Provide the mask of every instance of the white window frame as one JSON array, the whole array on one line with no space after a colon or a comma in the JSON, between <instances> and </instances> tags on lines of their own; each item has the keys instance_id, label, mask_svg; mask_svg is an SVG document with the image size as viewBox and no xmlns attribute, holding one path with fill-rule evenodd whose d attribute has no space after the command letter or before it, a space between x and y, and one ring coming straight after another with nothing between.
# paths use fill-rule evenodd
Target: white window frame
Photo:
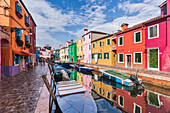
<instances>
[{"instance_id":1,"label":"white window frame","mask_svg":"<svg viewBox=\"0 0 170 113\"><path fill-rule=\"evenodd\" d=\"M124 44L124 38L125 37L121 36L120 37L118 37L118 46L123 46ZM120 40L121 37L123 38L123 44L121 45L119 44Z\"/></svg>"},{"instance_id":2,"label":"white window frame","mask_svg":"<svg viewBox=\"0 0 170 113\"><path fill-rule=\"evenodd\" d=\"M124 63L124 53L118 53L118 63ZM119 54L123 54L123 62L120 62L119 59Z\"/></svg>"},{"instance_id":3,"label":"white window frame","mask_svg":"<svg viewBox=\"0 0 170 113\"><path fill-rule=\"evenodd\" d=\"M154 39L155 38L159 38L159 24L155 24L153 25L148 27L148 39ZM150 27L154 27L152 26L157 26L157 36L156 37L152 37L152 38L150 36Z\"/></svg>"},{"instance_id":4,"label":"white window frame","mask_svg":"<svg viewBox=\"0 0 170 113\"><path fill-rule=\"evenodd\" d=\"M107 44L107 40L109 40L111 38L106 39L106 44L108 47L109 45ZM110 41L110 46L111 44L111 40Z\"/></svg>"},{"instance_id":5,"label":"white window frame","mask_svg":"<svg viewBox=\"0 0 170 113\"><path fill-rule=\"evenodd\" d=\"M133 56L134 54L134 64L143 64L143 61L142 52L134 52ZM141 63L136 63L135 60L135 54L137 53L141 53Z\"/></svg>"},{"instance_id":6,"label":"white window frame","mask_svg":"<svg viewBox=\"0 0 170 113\"><path fill-rule=\"evenodd\" d=\"M118 103L121 107L124 107L124 97L120 95L118 97ZM120 96L123 97L123 106L120 104Z\"/></svg>"},{"instance_id":7,"label":"white window frame","mask_svg":"<svg viewBox=\"0 0 170 113\"><path fill-rule=\"evenodd\" d=\"M142 113L142 107L135 103L134 102L134 106L133 113L135 113L135 110L136 106L140 107L140 113Z\"/></svg>"},{"instance_id":8,"label":"white window frame","mask_svg":"<svg viewBox=\"0 0 170 113\"><path fill-rule=\"evenodd\" d=\"M107 92L106 98L109 99L111 99L111 92L107 91ZM110 93L110 97L108 98L107 97L108 97L108 93Z\"/></svg>"},{"instance_id":9,"label":"white window frame","mask_svg":"<svg viewBox=\"0 0 170 113\"><path fill-rule=\"evenodd\" d=\"M134 32L134 43L141 43L142 41L142 32L141 31L137 31L138 32ZM136 42L136 34L139 33L140 32L140 36L141 40L140 42Z\"/></svg>"},{"instance_id":10,"label":"white window frame","mask_svg":"<svg viewBox=\"0 0 170 113\"><path fill-rule=\"evenodd\" d=\"M102 47L102 42L103 41L99 41L99 47L101 47ZM101 46L100 46L100 42L101 42Z\"/></svg>"}]
</instances>

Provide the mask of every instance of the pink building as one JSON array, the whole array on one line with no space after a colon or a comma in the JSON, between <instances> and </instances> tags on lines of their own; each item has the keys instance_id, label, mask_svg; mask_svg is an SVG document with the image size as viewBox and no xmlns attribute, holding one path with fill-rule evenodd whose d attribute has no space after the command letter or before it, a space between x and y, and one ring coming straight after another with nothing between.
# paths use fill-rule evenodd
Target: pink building
<instances>
[{"instance_id":1,"label":"pink building","mask_svg":"<svg viewBox=\"0 0 170 113\"><path fill-rule=\"evenodd\" d=\"M165 71L170 72L170 0L166 0L165 2L160 5L161 11L161 16L159 16L150 20L146 22L145 23L146 28L145 31L145 41L146 53L145 60L146 58L146 63L145 65L146 69L156 70L161 71Z\"/></svg>"},{"instance_id":2,"label":"pink building","mask_svg":"<svg viewBox=\"0 0 170 113\"><path fill-rule=\"evenodd\" d=\"M65 61L68 62L70 61L69 54L68 49L69 51L69 45L72 43L68 41L66 41L65 44L65 51L64 49L65 53Z\"/></svg>"},{"instance_id":3,"label":"pink building","mask_svg":"<svg viewBox=\"0 0 170 113\"><path fill-rule=\"evenodd\" d=\"M88 29L84 29L84 35L82 36L83 42L83 63L91 63L91 56L92 58L91 53L91 41L98 39L104 36L107 36L109 34L97 31L92 31L88 32Z\"/></svg>"}]
</instances>

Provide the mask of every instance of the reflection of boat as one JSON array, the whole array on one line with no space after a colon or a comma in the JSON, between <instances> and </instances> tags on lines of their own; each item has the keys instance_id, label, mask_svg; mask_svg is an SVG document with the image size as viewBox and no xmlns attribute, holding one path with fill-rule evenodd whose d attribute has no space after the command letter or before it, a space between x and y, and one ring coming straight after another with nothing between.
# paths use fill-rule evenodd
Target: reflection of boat
<instances>
[{"instance_id":1,"label":"reflection of boat","mask_svg":"<svg viewBox=\"0 0 170 113\"><path fill-rule=\"evenodd\" d=\"M77 67L79 71L93 71L94 69L93 68L85 67Z\"/></svg>"},{"instance_id":2,"label":"reflection of boat","mask_svg":"<svg viewBox=\"0 0 170 113\"><path fill-rule=\"evenodd\" d=\"M85 90L82 85L81 85L76 81L61 81L63 82L58 82L57 84L56 95L59 95L55 97L57 98L56 99L58 104L60 108L63 113L97 113L97 108L94 100L91 95L87 92Z\"/></svg>"},{"instance_id":3,"label":"reflection of boat","mask_svg":"<svg viewBox=\"0 0 170 113\"><path fill-rule=\"evenodd\" d=\"M131 77L131 75L128 75L124 73L123 73L113 70L107 70L101 69L99 70L103 73L103 77L104 76L107 78L117 82L123 85L127 86L131 86L135 85L136 81L132 81L134 80L130 79ZM138 78L137 78L139 83L140 85L142 81L142 79Z\"/></svg>"}]
</instances>

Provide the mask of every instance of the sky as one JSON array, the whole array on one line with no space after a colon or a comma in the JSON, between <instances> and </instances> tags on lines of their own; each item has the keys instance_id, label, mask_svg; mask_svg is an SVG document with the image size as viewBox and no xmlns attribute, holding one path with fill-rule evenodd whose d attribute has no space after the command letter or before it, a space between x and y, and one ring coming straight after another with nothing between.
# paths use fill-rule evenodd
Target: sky
<instances>
[{"instance_id":1,"label":"sky","mask_svg":"<svg viewBox=\"0 0 170 113\"><path fill-rule=\"evenodd\" d=\"M37 34L36 39L37 45L42 47L46 44L52 45L52 48L58 49L60 45L64 45L66 41L70 41L72 39L75 41L83 36L84 32L84 29L88 29L88 31L98 31L105 32L111 34L116 32L121 29L120 25L123 23L128 23L130 27L134 25L155 17L160 15L160 10L159 5L166 0L23 0L24 3L29 11L33 17L37 25Z\"/></svg>"}]
</instances>

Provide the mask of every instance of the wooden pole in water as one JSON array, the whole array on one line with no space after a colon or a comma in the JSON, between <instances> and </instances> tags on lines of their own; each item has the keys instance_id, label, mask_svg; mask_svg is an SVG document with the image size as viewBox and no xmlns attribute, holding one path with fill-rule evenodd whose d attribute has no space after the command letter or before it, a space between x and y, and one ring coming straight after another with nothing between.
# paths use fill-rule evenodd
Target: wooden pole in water
<instances>
[{"instance_id":1,"label":"wooden pole in water","mask_svg":"<svg viewBox=\"0 0 170 113\"><path fill-rule=\"evenodd\" d=\"M55 96L52 89L51 88L49 83L46 77L46 75L43 75L42 77L45 84L49 92L53 99L54 100L55 100Z\"/></svg>"}]
</instances>

